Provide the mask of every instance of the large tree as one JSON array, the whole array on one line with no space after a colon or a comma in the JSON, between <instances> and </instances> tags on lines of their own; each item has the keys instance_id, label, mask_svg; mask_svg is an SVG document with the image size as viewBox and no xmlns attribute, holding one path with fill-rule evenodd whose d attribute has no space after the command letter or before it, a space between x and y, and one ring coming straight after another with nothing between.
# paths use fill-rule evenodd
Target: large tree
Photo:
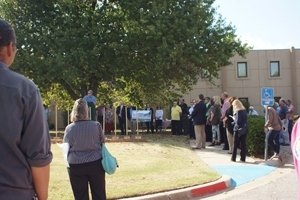
<instances>
[{"instance_id":1,"label":"large tree","mask_svg":"<svg viewBox=\"0 0 300 200\"><path fill-rule=\"evenodd\" d=\"M204 70L209 72L210 78L217 77L220 68L229 64L228 59L237 53L243 56L248 51L249 47L241 42L235 34L235 29L232 25L225 22L212 5L215 0L162 0L158 1L140 0L98 0L2 0L1 9L2 16L14 25L16 31L18 51L16 61L11 68L30 78L37 84L43 95L57 100L76 99L86 94L88 89L92 89L98 98L104 99L124 97L135 103L140 103L141 99L165 101L189 90L199 77L200 73Z\"/></svg>"}]
</instances>

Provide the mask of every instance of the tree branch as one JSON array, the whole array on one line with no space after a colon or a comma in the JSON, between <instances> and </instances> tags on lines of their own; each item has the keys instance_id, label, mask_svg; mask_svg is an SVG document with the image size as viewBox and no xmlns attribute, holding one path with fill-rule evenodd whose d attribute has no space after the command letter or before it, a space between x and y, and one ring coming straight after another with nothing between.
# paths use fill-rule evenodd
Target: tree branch
<instances>
[{"instance_id":1,"label":"tree branch","mask_svg":"<svg viewBox=\"0 0 300 200\"><path fill-rule=\"evenodd\" d=\"M69 94L73 100L75 100L79 98L80 98L74 91L70 85L62 79L61 80L60 82L61 84L66 90Z\"/></svg>"}]
</instances>

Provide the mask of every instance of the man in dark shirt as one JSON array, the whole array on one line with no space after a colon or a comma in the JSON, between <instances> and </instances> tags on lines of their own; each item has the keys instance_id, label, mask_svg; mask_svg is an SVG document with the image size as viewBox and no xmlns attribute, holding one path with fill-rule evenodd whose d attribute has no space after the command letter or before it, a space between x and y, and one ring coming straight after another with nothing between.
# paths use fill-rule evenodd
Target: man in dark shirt
<instances>
[{"instance_id":1,"label":"man in dark shirt","mask_svg":"<svg viewBox=\"0 0 300 200\"><path fill-rule=\"evenodd\" d=\"M192 148L196 149L199 149L204 148L205 150L206 144L205 126L206 122L206 106L204 102L204 98L203 94L200 94L198 97L198 102L195 106L191 116L191 120L192 118L194 122L195 133L196 137L196 146Z\"/></svg>"},{"instance_id":2,"label":"man in dark shirt","mask_svg":"<svg viewBox=\"0 0 300 200\"><path fill-rule=\"evenodd\" d=\"M289 141L288 125L289 121L288 118L289 114L289 110L286 104L286 101L284 99L280 99L279 101L280 109L279 114L278 114L280 118L284 128L283 129L281 132L282 133L283 145L284 145L288 146L290 142Z\"/></svg>"},{"instance_id":3,"label":"man in dark shirt","mask_svg":"<svg viewBox=\"0 0 300 200\"><path fill-rule=\"evenodd\" d=\"M184 99L182 99L181 98L180 103L179 107L180 106L182 110L182 115L180 117L180 122L181 126L180 129L181 133L183 128L183 134L186 135L188 134L188 129L189 127L187 115L188 115L188 108L187 104L186 104Z\"/></svg>"},{"instance_id":4,"label":"man in dark shirt","mask_svg":"<svg viewBox=\"0 0 300 200\"><path fill-rule=\"evenodd\" d=\"M126 107L124 105L124 101L121 101L119 106L118 106L116 110L116 115L117 113L120 128L122 136L123 135L127 134L126 133L126 113L125 111Z\"/></svg>"},{"instance_id":5,"label":"man in dark shirt","mask_svg":"<svg viewBox=\"0 0 300 200\"><path fill-rule=\"evenodd\" d=\"M0 108L1 112L0 119L0 161L0 199L27 199L29 200L38 197L39 200L46 200L48 197L48 189L50 165L52 158L52 154L50 150L50 139L48 127L40 94L38 89L34 83L23 76L8 69L14 60L16 51L16 39L14 29L4 20L0 19Z\"/></svg>"},{"instance_id":6,"label":"man in dark shirt","mask_svg":"<svg viewBox=\"0 0 300 200\"><path fill-rule=\"evenodd\" d=\"M102 104L100 105L96 108L97 112L97 119L99 123L103 126L103 114L105 114L105 107L104 103L100 103Z\"/></svg>"}]
</instances>

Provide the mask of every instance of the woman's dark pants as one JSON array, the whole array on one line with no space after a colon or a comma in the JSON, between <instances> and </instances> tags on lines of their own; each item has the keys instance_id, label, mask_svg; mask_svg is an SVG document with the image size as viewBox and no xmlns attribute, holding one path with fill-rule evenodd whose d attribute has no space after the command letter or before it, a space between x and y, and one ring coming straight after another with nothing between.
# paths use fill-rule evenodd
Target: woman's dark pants
<instances>
[{"instance_id":1,"label":"woman's dark pants","mask_svg":"<svg viewBox=\"0 0 300 200\"><path fill-rule=\"evenodd\" d=\"M239 137L237 132L234 132L234 143L232 155L231 161L232 159L232 161L236 161L237 148L238 150L239 145L241 145L241 149L240 156L241 156L240 160L245 162L246 158L246 151L247 151L246 147L246 143L247 133Z\"/></svg>"},{"instance_id":2,"label":"woman's dark pants","mask_svg":"<svg viewBox=\"0 0 300 200\"><path fill-rule=\"evenodd\" d=\"M280 150L279 135L280 131L270 130L269 129L268 144L273 150L276 154L279 154Z\"/></svg>"},{"instance_id":3,"label":"woman's dark pants","mask_svg":"<svg viewBox=\"0 0 300 200\"><path fill-rule=\"evenodd\" d=\"M89 198L88 191L88 185L90 185L90 188L93 200L106 200L105 183L105 172L103 168L100 160L95 161L81 164L70 164L70 168L68 168L68 172L72 189L73 191L74 199L77 200L88 200Z\"/></svg>"}]
</instances>

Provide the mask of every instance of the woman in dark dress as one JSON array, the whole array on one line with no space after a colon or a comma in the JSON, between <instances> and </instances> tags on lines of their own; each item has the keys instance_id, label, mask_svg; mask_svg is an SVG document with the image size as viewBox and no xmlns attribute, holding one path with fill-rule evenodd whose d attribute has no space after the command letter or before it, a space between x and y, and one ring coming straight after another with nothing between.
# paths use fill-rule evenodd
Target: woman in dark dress
<instances>
[{"instance_id":1,"label":"woman in dark dress","mask_svg":"<svg viewBox=\"0 0 300 200\"><path fill-rule=\"evenodd\" d=\"M247 149L246 148L247 128L247 112L245 108L241 102L237 99L235 100L234 100L232 104L233 108L234 118L235 116L234 123L234 129L233 127L234 133L234 143L233 150L232 154L231 161L235 162L236 160L237 149L239 146L239 144L241 149L240 156L240 161L245 162L246 160L246 153ZM240 130L242 132L244 131L242 131L244 127L246 127L244 133L239 134Z\"/></svg>"},{"instance_id":2,"label":"woman in dark dress","mask_svg":"<svg viewBox=\"0 0 300 200\"><path fill-rule=\"evenodd\" d=\"M234 125L233 122L233 118L229 116L233 116L233 107L232 105L233 101L237 98L233 97L230 97L228 101L230 105L230 106L227 110L225 116L224 120L223 118L223 123L225 124L227 135L227 137L229 145L229 150L228 154L232 154L234 141L233 140L233 129Z\"/></svg>"}]
</instances>

